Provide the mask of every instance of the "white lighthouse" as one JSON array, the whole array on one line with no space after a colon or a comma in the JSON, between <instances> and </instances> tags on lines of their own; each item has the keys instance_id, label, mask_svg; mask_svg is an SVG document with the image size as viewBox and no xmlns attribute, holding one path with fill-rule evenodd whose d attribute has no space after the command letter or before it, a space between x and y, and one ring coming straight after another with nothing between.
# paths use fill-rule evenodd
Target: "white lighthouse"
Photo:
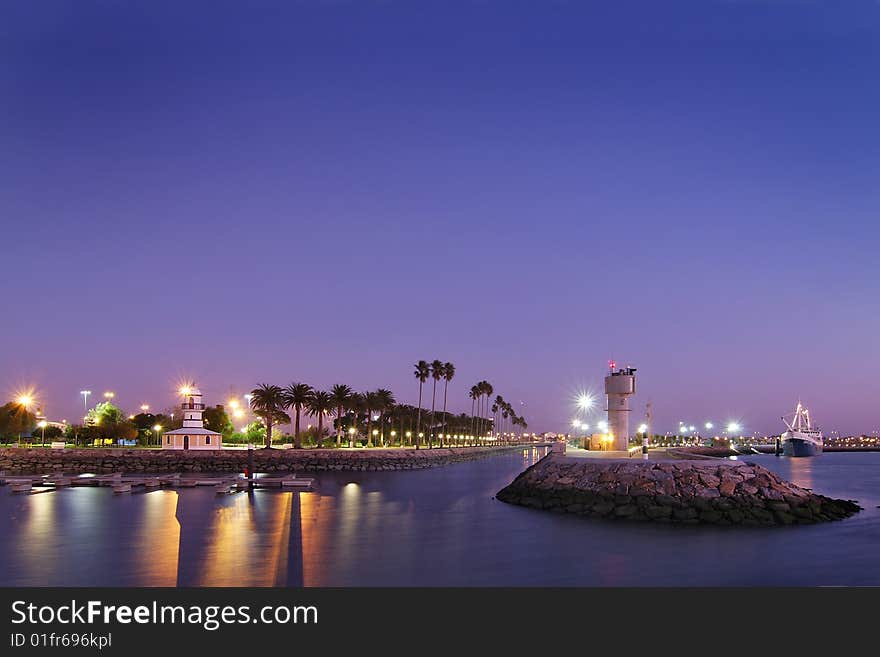
<instances>
[{"instance_id":1,"label":"white lighthouse","mask_svg":"<svg viewBox=\"0 0 880 657\"><path fill-rule=\"evenodd\" d=\"M624 451L628 449L630 404L629 399L636 391L635 368L630 367L622 368L615 371L615 364L612 360L609 364L610 372L605 378L605 390L607 397L607 407L609 431L612 440L610 449Z\"/></svg>"},{"instance_id":2,"label":"white lighthouse","mask_svg":"<svg viewBox=\"0 0 880 657\"><path fill-rule=\"evenodd\" d=\"M202 393L195 385L181 387L180 392L184 400L180 406L183 413L183 424L182 428L162 433L162 448L167 449L198 450L206 450L221 449L222 434L204 428L203 414L205 407L202 401Z\"/></svg>"}]
</instances>

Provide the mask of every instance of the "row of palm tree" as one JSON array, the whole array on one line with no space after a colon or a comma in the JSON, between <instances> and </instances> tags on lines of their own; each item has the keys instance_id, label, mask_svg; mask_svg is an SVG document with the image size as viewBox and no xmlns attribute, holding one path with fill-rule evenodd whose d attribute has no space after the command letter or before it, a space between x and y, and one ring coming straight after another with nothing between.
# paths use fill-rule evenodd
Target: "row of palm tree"
<instances>
[{"instance_id":1,"label":"row of palm tree","mask_svg":"<svg viewBox=\"0 0 880 657\"><path fill-rule=\"evenodd\" d=\"M455 436L455 444L467 443L480 444L489 431L504 426L509 420L511 426L524 428L528 425L499 394L490 408L495 419L489 417L490 401L495 389L488 381L480 381L471 388L469 396L472 401L469 430L464 424L466 416L452 416L447 412L448 388L456 373L455 364L435 359L430 362L421 359L415 366L415 376L419 382L418 409L396 403L393 393L386 389L357 393L347 384L336 384L328 391L317 390L308 384L296 382L286 387L262 383L251 391L251 408L266 427L266 448L272 447L273 426L292 422L289 412L293 414L294 449L302 448L300 417L305 413L317 418L317 447L323 447L324 417L335 413L336 446L341 447L344 433L349 434L349 446L353 448L356 436L365 434L368 448L374 446L374 432L383 446L389 444L385 430L390 431L392 439L397 435L396 426L400 427L399 444L412 443L419 450L423 436L429 449L433 448L439 428L439 447L454 443L451 433ZM422 387L429 377L433 380L431 408L426 431L422 431ZM442 414L436 422L437 383L444 382ZM404 422L412 422L411 412L415 410L415 433L404 430ZM454 421L454 431L450 431L450 420ZM379 429L372 429L375 420Z\"/></svg>"},{"instance_id":2,"label":"row of palm tree","mask_svg":"<svg viewBox=\"0 0 880 657\"><path fill-rule=\"evenodd\" d=\"M315 389L304 383L293 383L285 388L269 384L261 384L251 392L251 406L255 414L262 419L266 427L266 447L271 448L273 425L292 422L287 410L293 410L294 440L294 449L302 448L300 419L304 412L317 418L317 447L323 447L323 418L336 409L337 446L341 445L345 416L353 414L352 426L357 425L360 416L366 414L368 446L373 446L372 425L374 414L378 413L379 426L384 427L383 416L396 405L393 393L387 389L357 393L345 384L334 385L329 392ZM350 435L350 446L354 445L354 434ZM381 433L381 441L385 444L384 429Z\"/></svg>"},{"instance_id":3,"label":"row of palm tree","mask_svg":"<svg viewBox=\"0 0 880 657\"><path fill-rule=\"evenodd\" d=\"M502 396L498 395L495 399L491 409L494 416L494 424L497 433L501 436L505 436L507 432L506 429L511 429L518 427L525 429L528 425L523 417L516 414L512 405L505 400Z\"/></svg>"},{"instance_id":4,"label":"row of palm tree","mask_svg":"<svg viewBox=\"0 0 880 657\"><path fill-rule=\"evenodd\" d=\"M446 417L448 385L455 375L455 367L453 363L435 359L429 363L424 360L418 361L415 365L414 375L419 381L418 419L416 429L416 436L421 436L422 387L430 375L433 381L432 401L428 432L428 449L432 448L434 440L436 427L434 422L437 381L444 380L443 411L443 417ZM445 422L441 425L439 441L440 448L444 446L443 439L448 432ZM419 440L416 440L416 449L419 449Z\"/></svg>"}]
</instances>

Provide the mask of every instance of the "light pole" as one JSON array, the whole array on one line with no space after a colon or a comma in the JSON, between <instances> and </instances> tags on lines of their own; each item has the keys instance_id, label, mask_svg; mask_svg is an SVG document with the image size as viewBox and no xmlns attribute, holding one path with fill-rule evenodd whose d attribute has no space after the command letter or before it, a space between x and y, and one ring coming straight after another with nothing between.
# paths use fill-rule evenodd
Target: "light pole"
<instances>
[{"instance_id":1,"label":"light pole","mask_svg":"<svg viewBox=\"0 0 880 657\"><path fill-rule=\"evenodd\" d=\"M46 420L40 420L42 421L38 422L38 427L41 428L42 432L41 443L44 448L45 444L45 429L47 425L48 424Z\"/></svg>"},{"instance_id":2,"label":"light pole","mask_svg":"<svg viewBox=\"0 0 880 657\"><path fill-rule=\"evenodd\" d=\"M355 427L351 427L350 429L349 427L350 443L350 448L354 448L354 437L356 433L356 431Z\"/></svg>"},{"instance_id":3,"label":"light pole","mask_svg":"<svg viewBox=\"0 0 880 657\"><path fill-rule=\"evenodd\" d=\"M157 436L157 446L161 448L161 440L160 433L162 429L162 425L157 424L153 426L153 430Z\"/></svg>"},{"instance_id":4,"label":"light pole","mask_svg":"<svg viewBox=\"0 0 880 657\"><path fill-rule=\"evenodd\" d=\"M84 401L84 410L87 415L88 412L88 407L87 400L88 396L92 394L92 391L88 390L81 390L80 393L83 397Z\"/></svg>"}]
</instances>

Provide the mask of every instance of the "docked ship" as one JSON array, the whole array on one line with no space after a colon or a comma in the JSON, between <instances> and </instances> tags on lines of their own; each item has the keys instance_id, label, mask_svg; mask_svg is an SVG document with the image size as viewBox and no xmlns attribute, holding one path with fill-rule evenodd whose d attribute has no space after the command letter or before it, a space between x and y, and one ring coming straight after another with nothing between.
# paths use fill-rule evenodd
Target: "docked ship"
<instances>
[{"instance_id":1,"label":"docked ship","mask_svg":"<svg viewBox=\"0 0 880 657\"><path fill-rule=\"evenodd\" d=\"M800 401L790 422L785 415L782 419L788 429L781 437L783 455L795 457L815 456L821 453L823 448L823 436L819 428L812 425L808 409L804 408Z\"/></svg>"}]
</instances>

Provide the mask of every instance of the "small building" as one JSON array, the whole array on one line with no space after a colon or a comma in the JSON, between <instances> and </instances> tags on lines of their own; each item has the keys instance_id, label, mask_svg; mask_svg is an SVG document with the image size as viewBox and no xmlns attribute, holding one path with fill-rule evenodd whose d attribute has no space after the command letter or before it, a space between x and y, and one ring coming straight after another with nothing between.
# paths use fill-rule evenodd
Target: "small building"
<instances>
[{"instance_id":1,"label":"small building","mask_svg":"<svg viewBox=\"0 0 880 657\"><path fill-rule=\"evenodd\" d=\"M180 407L183 412L183 426L179 429L172 430L162 434L162 449L203 450L214 450L222 448L222 437L220 433L209 430L204 427L203 414L205 408L200 390L194 386L181 388L184 400Z\"/></svg>"}]
</instances>

